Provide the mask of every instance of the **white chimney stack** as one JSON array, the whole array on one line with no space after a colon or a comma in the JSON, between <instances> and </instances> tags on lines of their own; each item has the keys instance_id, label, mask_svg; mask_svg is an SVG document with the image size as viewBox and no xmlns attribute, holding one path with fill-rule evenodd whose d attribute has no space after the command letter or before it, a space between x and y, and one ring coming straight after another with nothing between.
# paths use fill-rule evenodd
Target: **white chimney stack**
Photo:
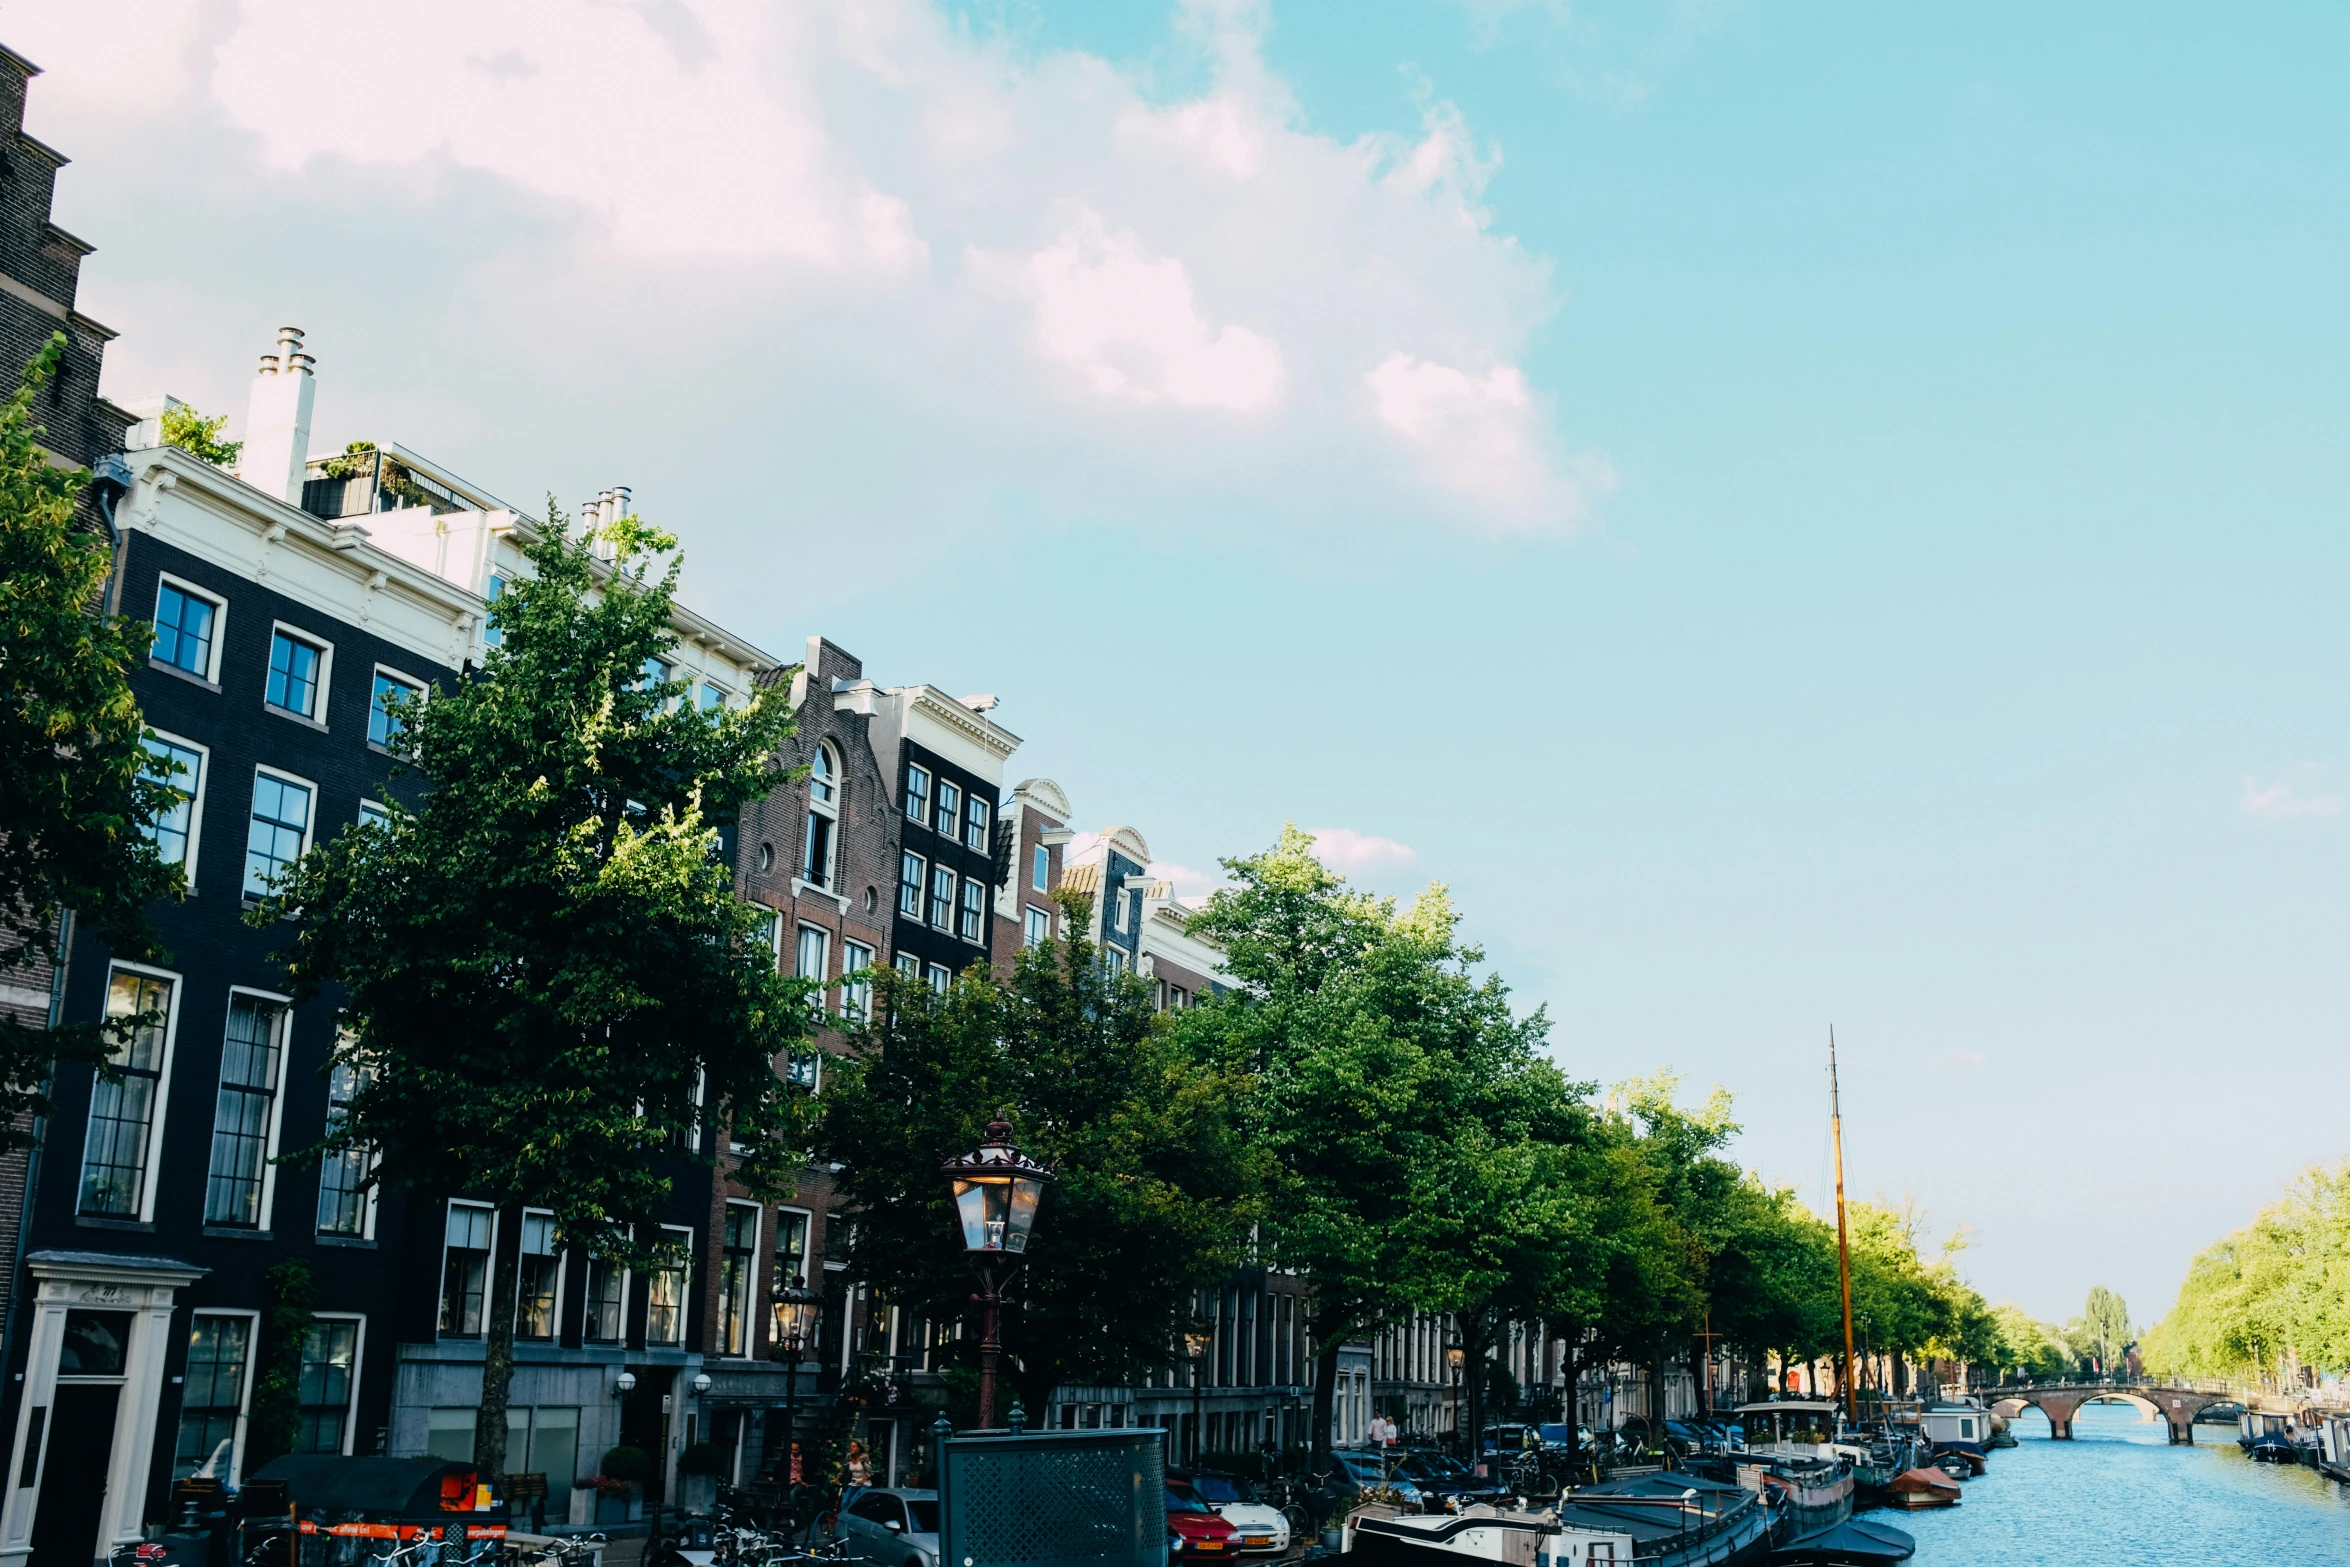
<instances>
[{"instance_id":1,"label":"white chimney stack","mask_svg":"<svg viewBox=\"0 0 2350 1567\"><path fill-rule=\"evenodd\" d=\"M259 489L299 506L305 473L315 385L312 357L302 351L303 330L291 327L281 327L277 352L263 356L250 396L238 476Z\"/></svg>"}]
</instances>

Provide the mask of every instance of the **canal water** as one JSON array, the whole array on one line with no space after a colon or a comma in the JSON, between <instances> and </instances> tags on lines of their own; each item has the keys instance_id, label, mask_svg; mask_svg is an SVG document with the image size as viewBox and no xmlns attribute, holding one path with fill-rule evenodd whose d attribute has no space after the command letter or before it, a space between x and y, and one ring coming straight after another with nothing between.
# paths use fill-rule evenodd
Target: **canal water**
<instances>
[{"instance_id":1,"label":"canal water","mask_svg":"<svg viewBox=\"0 0 2350 1567\"><path fill-rule=\"evenodd\" d=\"M2045 1417L2030 1409L2011 1424L2020 1446L1991 1453L1988 1474L1968 1481L1959 1507L1915 1514L1871 1513L1915 1535L1919 1546L1911 1567L2084 1567L2235 1567L2239 1564L2350 1564L2350 1489L2326 1479L2315 1469L2254 1464L2237 1449L2233 1427L2198 1426L2194 1448L2169 1446L2164 1424L2127 1405L2094 1404L2078 1411L2072 1442L2052 1442Z\"/></svg>"}]
</instances>

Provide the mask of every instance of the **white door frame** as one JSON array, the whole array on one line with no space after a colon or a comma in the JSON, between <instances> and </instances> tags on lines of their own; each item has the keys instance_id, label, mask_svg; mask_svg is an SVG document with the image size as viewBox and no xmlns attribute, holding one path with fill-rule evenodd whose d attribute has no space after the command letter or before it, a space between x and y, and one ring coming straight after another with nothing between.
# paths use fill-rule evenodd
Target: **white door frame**
<instances>
[{"instance_id":1,"label":"white door frame","mask_svg":"<svg viewBox=\"0 0 2350 1567\"><path fill-rule=\"evenodd\" d=\"M66 1313L78 1307L132 1312L132 1321L97 1539L101 1557L119 1545L139 1542L177 1293L210 1271L170 1259L90 1252L39 1251L25 1259L36 1288L25 1386L8 1452L4 1499L0 1504L0 1567L21 1567L31 1552L30 1540L45 1455L35 1453L29 1466L24 1452L31 1410L53 1406ZM31 1485L17 1485L30 1469ZM44 1449L50 1422L44 1422Z\"/></svg>"}]
</instances>

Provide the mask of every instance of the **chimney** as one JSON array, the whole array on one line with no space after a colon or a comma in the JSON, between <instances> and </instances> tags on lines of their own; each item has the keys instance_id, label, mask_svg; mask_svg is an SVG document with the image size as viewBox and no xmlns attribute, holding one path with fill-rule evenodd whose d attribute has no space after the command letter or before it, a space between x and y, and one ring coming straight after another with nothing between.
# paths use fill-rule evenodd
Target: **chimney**
<instances>
[{"instance_id":1,"label":"chimney","mask_svg":"<svg viewBox=\"0 0 2350 1567\"><path fill-rule=\"evenodd\" d=\"M281 327L277 352L263 356L250 396L238 476L257 488L299 506L305 473L315 385L312 357L302 351L303 329Z\"/></svg>"}]
</instances>

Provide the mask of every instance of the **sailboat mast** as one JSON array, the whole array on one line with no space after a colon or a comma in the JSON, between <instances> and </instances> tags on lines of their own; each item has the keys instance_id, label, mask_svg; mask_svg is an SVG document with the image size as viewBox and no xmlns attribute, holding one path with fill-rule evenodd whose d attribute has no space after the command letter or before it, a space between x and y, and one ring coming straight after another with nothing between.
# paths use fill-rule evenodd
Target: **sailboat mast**
<instances>
[{"instance_id":1,"label":"sailboat mast","mask_svg":"<svg viewBox=\"0 0 2350 1567\"><path fill-rule=\"evenodd\" d=\"M1854 1343L1849 1246L1841 1136L1840 1100L1832 1025L1830 1031L1831 1119L1835 1166L1836 1207L1844 1353L1838 1380L1845 1401L1848 1423L1858 1420L1852 1381Z\"/></svg>"}]
</instances>

